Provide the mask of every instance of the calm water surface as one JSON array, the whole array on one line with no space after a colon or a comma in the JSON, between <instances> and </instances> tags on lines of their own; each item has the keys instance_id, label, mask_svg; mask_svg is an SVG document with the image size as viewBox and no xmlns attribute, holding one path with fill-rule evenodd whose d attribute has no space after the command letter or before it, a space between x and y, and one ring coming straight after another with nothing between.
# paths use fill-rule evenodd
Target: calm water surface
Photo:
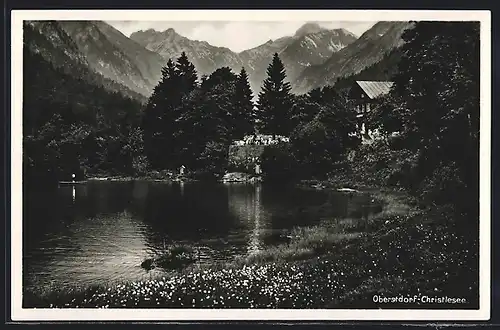
<instances>
[{"instance_id":1,"label":"calm water surface","mask_svg":"<svg viewBox=\"0 0 500 330\"><path fill-rule=\"evenodd\" d=\"M235 185L191 183L187 184L137 181L129 182L106 182L91 181L81 185L64 185L53 191L26 192L24 197L23 242L23 273L24 285L38 287L47 285L66 286L100 284L125 280L145 279L152 275L139 267L142 261L172 244L180 243L192 246L199 257L199 263L208 263L217 260L227 260L264 249L268 246L282 242L293 227L312 225L321 221L330 221L334 218L348 218L366 222L373 213L379 211L369 196L350 196L334 192L318 191L287 187L278 187L258 185Z\"/></svg>"}]
</instances>

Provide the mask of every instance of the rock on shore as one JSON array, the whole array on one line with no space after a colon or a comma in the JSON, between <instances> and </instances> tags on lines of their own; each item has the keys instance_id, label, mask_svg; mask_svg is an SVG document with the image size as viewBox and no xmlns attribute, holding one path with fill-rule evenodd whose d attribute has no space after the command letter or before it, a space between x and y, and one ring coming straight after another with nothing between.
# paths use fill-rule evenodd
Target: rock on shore
<instances>
[{"instance_id":1,"label":"rock on shore","mask_svg":"<svg viewBox=\"0 0 500 330\"><path fill-rule=\"evenodd\" d=\"M230 172L232 173L227 173L223 176L222 181L223 182L228 183L232 182L237 183L249 183L260 182L262 178L254 176L250 174L241 172Z\"/></svg>"}]
</instances>

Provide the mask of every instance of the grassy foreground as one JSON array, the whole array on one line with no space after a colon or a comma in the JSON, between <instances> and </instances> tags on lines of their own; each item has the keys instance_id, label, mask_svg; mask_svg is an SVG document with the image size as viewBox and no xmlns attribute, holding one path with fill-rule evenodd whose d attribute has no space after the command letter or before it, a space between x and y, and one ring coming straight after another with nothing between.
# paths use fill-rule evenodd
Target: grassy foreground
<instances>
[{"instance_id":1,"label":"grassy foreground","mask_svg":"<svg viewBox=\"0 0 500 330\"><path fill-rule=\"evenodd\" d=\"M451 221L443 214L415 209L405 195L379 193L374 196L386 204L384 210L362 229L347 223L339 235L338 224L327 223L294 231L290 242L248 257L239 259L232 263L209 267L193 266L165 277L139 282L123 283L108 287L99 286L68 291L24 292L23 307L71 307L84 308L147 307L168 308L193 307L216 308L460 308L478 308L478 235ZM415 302L377 303L372 300L375 295L390 297L446 297L466 298L464 303L424 303L418 298Z\"/></svg>"}]
</instances>

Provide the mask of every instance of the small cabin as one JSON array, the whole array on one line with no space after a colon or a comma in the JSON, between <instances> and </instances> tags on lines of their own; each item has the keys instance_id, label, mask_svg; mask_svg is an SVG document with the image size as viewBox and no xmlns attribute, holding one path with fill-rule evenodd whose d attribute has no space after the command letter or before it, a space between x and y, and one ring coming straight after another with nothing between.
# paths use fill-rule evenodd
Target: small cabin
<instances>
[{"instance_id":1,"label":"small cabin","mask_svg":"<svg viewBox=\"0 0 500 330\"><path fill-rule=\"evenodd\" d=\"M394 83L390 81L355 81L349 93L349 97L354 104L356 112L358 113L360 132L363 138L371 139L371 132L365 131L365 123L363 119L364 115L365 114L373 109L379 98L389 93Z\"/></svg>"}]
</instances>

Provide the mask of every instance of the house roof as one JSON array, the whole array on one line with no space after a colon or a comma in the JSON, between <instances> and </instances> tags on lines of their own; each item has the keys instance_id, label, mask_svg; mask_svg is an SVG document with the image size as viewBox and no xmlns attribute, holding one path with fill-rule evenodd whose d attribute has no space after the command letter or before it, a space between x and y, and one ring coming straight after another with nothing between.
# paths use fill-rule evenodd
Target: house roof
<instances>
[{"instance_id":1,"label":"house roof","mask_svg":"<svg viewBox=\"0 0 500 330\"><path fill-rule=\"evenodd\" d=\"M378 97L383 95L388 94L393 84L393 82L389 81L356 81L356 82L366 94L370 99L374 99Z\"/></svg>"}]
</instances>

